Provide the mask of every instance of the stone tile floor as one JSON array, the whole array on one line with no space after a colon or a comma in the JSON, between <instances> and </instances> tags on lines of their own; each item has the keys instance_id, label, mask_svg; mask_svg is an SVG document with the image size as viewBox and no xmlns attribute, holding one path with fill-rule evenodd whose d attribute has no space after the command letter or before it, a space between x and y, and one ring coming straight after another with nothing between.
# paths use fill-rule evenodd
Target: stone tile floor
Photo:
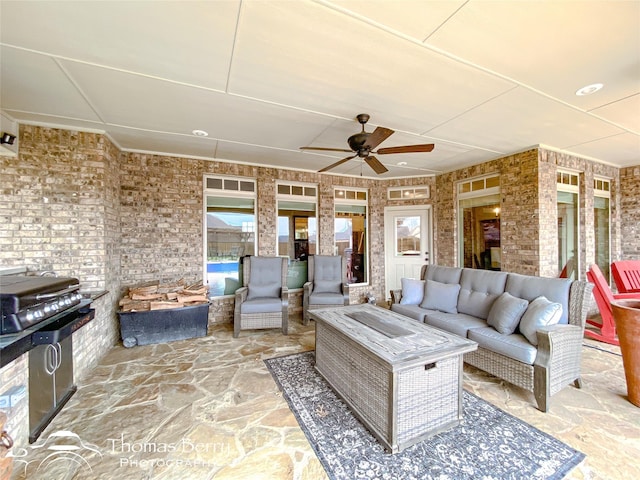
<instances>
[{"instance_id":1,"label":"stone tile floor","mask_svg":"<svg viewBox=\"0 0 640 480\"><path fill-rule=\"evenodd\" d=\"M266 368L262 359L314 349L314 323L303 327L297 318L292 320L288 337L276 330L243 332L238 339L233 339L231 325L216 325L207 337L164 344L127 348L115 346L87 377L78 382L78 391L42 435L42 440L59 430L73 432L81 449L46 458L44 449L30 449L26 477L23 464L15 463L13 479L154 479L313 480L327 478L322 467ZM545 414L537 410L531 393L505 383L471 367L465 366L464 387L497 406L563 441L586 454L586 460L568 475L573 479L640 479L640 410L628 402L619 348L585 339L583 351L583 389L570 386L553 397L550 411Z\"/></svg>"}]
</instances>

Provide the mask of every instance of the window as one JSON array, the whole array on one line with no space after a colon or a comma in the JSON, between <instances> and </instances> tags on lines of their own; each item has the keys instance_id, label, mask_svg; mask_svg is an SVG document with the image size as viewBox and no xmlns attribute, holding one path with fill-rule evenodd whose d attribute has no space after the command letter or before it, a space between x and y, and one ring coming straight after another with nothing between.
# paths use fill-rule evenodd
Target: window
<instances>
[{"instance_id":1,"label":"window","mask_svg":"<svg viewBox=\"0 0 640 480\"><path fill-rule=\"evenodd\" d=\"M317 253L317 185L277 183L277 201L278 215L277 234L278 242L277 249L278 255L289 257L288 283L289 288L302 288L307 279L307 268L308 256Z\"/></svg>"},{"instance_id":2,"label":"window","mask_svg":"<svg viewBox=\"0 0 640 480\"><path fill-rule=\"evenodd\" d=\"M425 199L429 198L429 186L423 186L401 187L391 187L387 189L388 199L391 200L402 200Z\"/></svg>"},{"instance_id":3,"label":"window","mask_svg":"<svg viewBox=\"0 0 640 480\"><path fill-rule=\"evenodd\" d=\"M595 250L595 262L601 270L610 284L610 180L597 178L594 181L594 228Z\"/></svg>"},{"instance_id":4,"label":"window","mask_svg":"<svg viewBox=\"0 0 640 480\"><path fill-rule=\"evenodd\" d=\"M459 263L465 267L470 268L493 270L501 270L500 210L500 199L499 176L491 176L462 182L457 185L459 213Z\"/></svg>"},{"instance_id":5,"label":"window","mask_svg":"<svg viewBox=\"0 0 640 480\"><path fill-rule=\"evenodd\" d=\"M579 232L578 228L579 212L579 177L577 173L559 171L557 174L557 205L558 215L557 219L558 237L558 271L561 272L561 276L572 279L578 279L578 244Z\"/></svg>"},{"instance_id":6,"label":"window","mask_svg":"<svg viewBox=\"0 0 640 480\"><path fill-rule=\"evenodd\" d=\"M230 295L241 285L240 278L241 269L240 260L242 256L255 254L255 210L256 194L255 181L246 179L219 177L205 177L205 188L204 201L206 233L205 238L205 277L208 283L211 296Z\"/></svg>"},{"instance_id":7,"label":"window","mask_svg":"<svg viewBox=\"0 0 640 480\"><path fill-rule=\"evenodd\" d=\"M347 261L347 283L368 283L368 264L367 259L368 255L367 236L367 190L336 189L334 193L335 203L334 234L335 249L338 255L344 256Z\"/></svg>"}]
</instances>

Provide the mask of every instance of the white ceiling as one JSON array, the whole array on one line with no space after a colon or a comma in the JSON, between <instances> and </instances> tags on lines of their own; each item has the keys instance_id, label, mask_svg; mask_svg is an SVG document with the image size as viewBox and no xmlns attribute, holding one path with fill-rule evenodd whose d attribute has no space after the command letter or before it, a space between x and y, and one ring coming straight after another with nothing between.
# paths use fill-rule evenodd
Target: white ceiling
<instances>
[{"instance_id":1,"label":"white ceiling","mask_svg":"<svg viewBox=\"0 0 640 480\"><path fill-rule=\"evenodd\" d=\"M348 148L346 139L361 129L354 117L361 112L371 114L367 132L380 125L397 131L381 147L435 142L432 153L379 155L389 170L382 178L424 175L457 169L541 145L621 167L640 164L640 1L509 1L342 0L328 1L92 1L0 1L0 108L18 122L104 132L122 149L317 171L348 154L300 151L301 146ZM376 176L360 159L352 159L330 173ZM601 82L605 88L590 96L575 96L577 88ZM194 128L209 132L206 138L193 136Z\"/></svg>"}]
</instances>

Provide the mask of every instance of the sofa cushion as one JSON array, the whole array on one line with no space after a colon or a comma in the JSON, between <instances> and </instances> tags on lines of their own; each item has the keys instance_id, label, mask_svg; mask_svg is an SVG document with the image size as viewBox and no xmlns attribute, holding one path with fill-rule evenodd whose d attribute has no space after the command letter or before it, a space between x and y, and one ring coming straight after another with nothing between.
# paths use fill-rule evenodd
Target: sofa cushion
<instances>
[{"instance_id":1,"label":"sofa cushion","mask_svg":"<svg viewBox=\"0 0 640 480\"><path fill-rule=\"evenodd\" d=\"M422 322L424 321L425 314L434 311L423 309L418 305L402 304L397 304L391 304L391 310L395 312L413 319Z\"/></svg>"},{"instance_id":2,"label":"sofa cushion","mask_svg":"<svg viewBox=\"0 0 640 480\"><path fill-rule=\"evenodd\" d=\"M335 280L315 280L313 284L313 293L330 293L341 294L341 290L342 282Z\"/></svg>"},{"instance_id":3,"label":"sofa cushion","mask_svg":"<svg viewBox=\"0 0 640 480\"><path fill-rule=\"evenodd\" d=\"M519 334L504 335L495 330L493 327L486 327L469 330L468 335L469 339L478 343L478 348L483 348L527 364L533 365L537 354L537 348L530 344L524 336Z\"/></svg>"},{"instance_id":4,"label":"sofa cushion","mask_svg":"<svg viewBox=\"0 0 640 480\"><path fill-rule=\"evenodd\" d=\"M429 325L442 329L465 338L468 336L468 331L477 328L486 328L487 324L485 320L466 314L451 314L439 312L430 312L425 315L424 322Z\"/></svg>"},{"instance_id":5,"label":"sofa cushion","mask_svg":"<svg viewBox=\"0 0 640 480\"><path fill-rule=\"evenodd\" d=\"M501 272L463 268L460 282L461 288L457 308L459 313L464 313L478 317L486 320L494 302L505 290L505 286L507 278L507 273ZM519 296L512 293L513 296Z\"/></svg>"},{"instance_id":6,"label":"sofa cushion","mask_svg":"<svg viewBox=\"0 0 640 480\"><path fill-rule=\"evenodd\" d=\"M530 303L521 320L519 326L520 333L533 345L538 345L537 336L536 331L542 327L557 324L562 316L562 306L558 303L549 301L546 297L540 296Z\"/></svg>"},{"instance_id":7,"label":"sofa cushion","mask_svg":"<svg viewBox=\"0 0 640 480\"><path fill-rule=\"evenodd\" d=\"M282 312L282 301L278 298L256 298L252 299L249 299L241 304L241 314L264 313L275 313Z\"/></svg>"},{"instance_id":8,"label":"sofa cushion","mask_svg":"<svg viewBox=\"0 0 640 480\"><path fill-rule=\"evenodd\" d=\"M494 302L487 318L487 323L501 333L506 335L514 333L519 323L522 316L529 305L529 301L512 296L507 292L503 292Z\"/></svg>"},{"instance_id":9,"label":"sofa cushion","mask_svg":"<svg viewBox=\"0 0 640 480\"><path fill-rule=\"evenodd\" d=\"M461 268L454 267L450 267L435 265L428 265L425 277L425 280L431 280L443 283L452 284L458 284L460 281L460 277L462 272Z\"/></svg>"},{"instance_id":10,"label":"sofa cushion","mask_svg":"<svg viewBox=\"0 0 640 480\"><path fill-rule=\"evenodd\" d=\"M400 304L407 305L419 305L423 300L425 288L424 281L411 278L401 278L402 294Z\"/></svg>"},{"instance_id":11,"label":"sofa cushion","mask_svg":"<svg viewBox=\"0 0 640 480\"><path fill-rule=\"evenodd\" d=\"M531 302L540 296L545 296L549 301L560 303L562 307L562 314L558 323L564 324L568 323L569 303L569 296L572 279L554 278L538 277L509 273L506 284L505 291L508 291L513 296L525 299Z\"/></svg>"},{"instance_id":12,"label":"sofa cushion","mask_svg":"<svg viewBox=\"0 0 640 480\"><path fill-rule=\"evenodd\" d=\"M422 308L441 311L448 313L457 313L456 306L460 289L460 285L456 284L448 284L426 279L425 284L425 293L424 298L420 305Z\"/></svg>"}]
</instances>

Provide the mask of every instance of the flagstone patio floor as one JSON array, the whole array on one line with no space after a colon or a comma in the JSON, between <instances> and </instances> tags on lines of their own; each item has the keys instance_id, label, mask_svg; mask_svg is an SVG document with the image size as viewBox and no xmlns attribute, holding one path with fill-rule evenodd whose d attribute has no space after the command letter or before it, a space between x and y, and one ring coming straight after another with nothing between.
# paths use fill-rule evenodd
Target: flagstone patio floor
<instances>
[{"instance_id":1,"label":"flagstone patio floor","mask_svg":"<svg viewBox=\"0 0 640 480\"><path fill-rule=\"evenodd\" d=\"M42 435L43 440L56 431L69 431L79 436L87 452L82 462L44 461L44 454L31 450L30 455L41 455L39 462L30 461L26 478L22 464L14 464L14 479L105 479L134 480L151 479L282 480L289 479L314 480L327 478L324 471L264 364L263 359L314 349L314 321L305 327L295 318L290 321L290 334L284 337L279 330L243 331L238 339L232 338L232 325L215 325L207 337L162 344L129 348L115 346L88 376L78 381L78 391ZM517 417L550 434L586 454L586 460L569 474L570 479L640 479L640 410L628 402L619 348L585 339L583 350L583 389L570 386L554 396L548 414L538 411L532 394L468 366L464 370L464 388Z\"/></svg>"}]
</instances>

